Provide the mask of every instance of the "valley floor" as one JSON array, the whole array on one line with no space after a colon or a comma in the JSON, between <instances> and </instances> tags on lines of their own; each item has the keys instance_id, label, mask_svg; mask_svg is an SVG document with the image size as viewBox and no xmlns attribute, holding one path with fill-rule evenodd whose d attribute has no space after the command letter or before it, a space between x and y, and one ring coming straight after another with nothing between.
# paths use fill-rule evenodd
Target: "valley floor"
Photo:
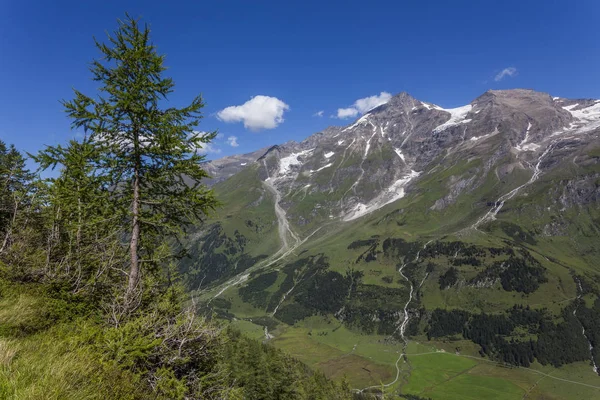
<instances>
[{"instance_id":1,"label":"valley floor","mask_svg":"<svg viewBox=\"0 0 600 400\"><path fill-rule=\"evenodd\" d=\"M585 362L574 363L560 368L543 366L536 362L529 368L509 366L483 358L477 352L477 346L468 341L449 342L429 341L425 337L409 342L405 359L399 363L401 371L399 381L385 392L396 392L415 395L436 400L491 399L506 400L531 399L600 399L600 379ZM268 333L274 337L268 340L272 345L282 349L310 366L320 369L329 377L335 379L345 378L353 389L358 390L371 386L380 386L394 380L396 373L394 365L402 347L401 343L388 341L384 336L357 334L347 329L334 319L311 317L297 326L282 328ZM247 320L238 320L232 323L252 338L265 340L264 328Z\"/></svg>"}]
</instances>

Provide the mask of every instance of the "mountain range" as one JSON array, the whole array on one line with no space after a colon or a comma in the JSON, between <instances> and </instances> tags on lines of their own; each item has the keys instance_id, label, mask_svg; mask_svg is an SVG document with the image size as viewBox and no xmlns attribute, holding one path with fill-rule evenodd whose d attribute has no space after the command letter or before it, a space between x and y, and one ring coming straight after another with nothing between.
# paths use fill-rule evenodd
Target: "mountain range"
<instances>
[{"instance_id":1,"label":"mountain range","mask_svg":"<svg viewBox=\"0 0 600 400\"><path fill-rule=\"evenodd\" d=\"M438 398L452 382L441 380L432 386L415 384L431 367L414 354L444 352L479 359L497 365L520 367L520 371L554 369L568 372L564 376L581 396L598 396L600 352L600 266L600 100L560 98L531 90L489 90L465 106L448 109L400 93L347 126L328 128L305 139L204 163L212 178L208 181L224 205L213 219L186 238L191 253L179 266L190 291L202 298L202 306L246 332L285 349L334 378L345 375L355 390L377 391L386 386L419 396ZM540 398L555 398L560 383L550 378L531 389ZM471 373L522 388L528 376ZM444 375L453 368L440 362Z\"/></svg>"}]
</instances>

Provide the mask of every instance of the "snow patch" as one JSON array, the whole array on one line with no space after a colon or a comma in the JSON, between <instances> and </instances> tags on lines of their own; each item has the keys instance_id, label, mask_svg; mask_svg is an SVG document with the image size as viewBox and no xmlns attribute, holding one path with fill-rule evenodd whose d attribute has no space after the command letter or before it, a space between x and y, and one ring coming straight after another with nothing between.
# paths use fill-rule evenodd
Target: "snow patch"
<instances>
[{"instance_id":1,"label":"snow patch","mask_svg":"<svg viewBox=\"0 0 600 400\"><path fill-rule=\"evenodd\" d=\"M532 144L526 145L529 139L529 132L532 126L531 122L529 122L528 125L525 136L523 140L520 144L515 147L516 150L521 151L535 151L540 146L536 144Z\"/></svg>"},{"instance_id":2,"label":"snow patch","mask_svg":"<svg viewBox=\"0 0 600 400\"><path fill-rule=\"evenodd\" d=\"M577 119L585 121L594 121L600 119L600 105L597 100L594 104L588 107L578 110L571 111L571 109L567 110ZM568 107L563 107L566 109Z\"/></svg>"},{"instance_id":3,"label":"snow patch","mask_svg":"<svg viewBox=\"0 0 600 400\"><path fill-rule=\"evenodd\" d=\"M325 158L329 158L333 156L336 153L332 152L329 152L324 154Z\"/></svg>"},{"instance_id":4,"label":"snow patch","mask_svg":"<svg viewBox=\"0 0 600 400\"><path fill-rule=\"evenodd\" d=\"M374 135L375 135L375 131L372 136L366 141L365 151L363 156L363 160L365 160L368 154L370 147L370 142Z\"/></svg>"},{"instance_id":5,"label":"snow patch","mask_svg":"<svg viewBox=\"0 0 600 400\"><path fill-rule=\"evenodd\" d=\"M579 105L580 104L576 103L575 104L567 106L561 107L564 109L572 113L571 110Z\"/></svg>"},{"instance_id":6,"label":"snow patch","mask_svg":"<svg viewBox=\"0 0 600 400\"><path fill-rule=\"evenodd\" d=\"M403 162L405 162L405 157L399 148L394 148L394 150L398 156L402 159Z\"/></svg>"},{"instance_id":7,"label":"snow patch","mask_svg":"<svg viewBox=\"0 0 600 400\"><path fill-rule=\"evenodd\" d=\"M291 167L297 165L301 165L302 163L299 158L312 153L314 149L306 150L297 153L293 153L288 156L281 158L279 164L279 170L278 174L281 176L285 176L291 171Z\"/></svg>"},{"instance_id":8,"label":"snow patch","mask_svg":"<svg viewBox=\"0 0 600 400\"><path fill-rule=\"evenodd\" d=\"M483 135L482 136L474 137L470 138L470 141L474 141L473 142L481 140L486 139L493 136L497 134L498 132L496 129L495 131L489 134Z\"/></svg>"},{"instance_id":9,"label":"snow patch","mask_svg":"<svg viewBox=\"0 0 600 400\"><path fill-rule=\"evenodd\" d=\"M528 143L530 144L526 144L521 147L517 150L524 151L536 151L539 147L540 149L540 145L533 143Z\"/></svg>"},{"instance_id":10,"label":"snow patch","mask_svg":"<svg viewBox=\"0 0 600 400\"><path fill-rule=\"evenodd\" d=\"M337 143L337 145L342 145L344 142L344 140L339 140Z\"/></svg>"},{"instance_id":11,"label":"snow patch","mask_svg":"<svg viewBox=\"0 0 600 400\"><path fill-rule=\"evenodd\" d=\"M243 166L247 165L247 163L242 163L239 165Z\"/></svg>"},{"instance_id":12,"label":"snow patch","mask_svg":"<svg viewBox=\"0 0 600 400\"><path fill-rule=\"evenodd\" d=\"M376 197L366 204L360 203L356 204L353 208L343 219L345 221L349 221L353 220L377 210L384 206L400 199L405 196L405 188L409 182L420 175L420 172L418 172L411 170L409 174L397 180Z\"/></svg>"},{"instance_id":13,"label":"snow patch","mask_svg":"<svg viewBox=\"0 0 600 400\"><path fill-rule=\"evenodd\" d=\"M563 108L571 113L571 115L578 121L569 128L577 128L575 133L583 133L600 128L600 101L596 100L593 105L577 110L571 110L579 104L563 107Z\"/></svg>"},{"instance_id":14,"label":"snow patch","mask_svg":"<svg viewBox=\"0 0 600 400\"><path fill-rule=\"evenodd\" d=\"M324 169L332 166L333 164L334 163L330 163L314 171L310 171L313 172L318 172Z\"/></svg>"},{"instance_id":15,"label":"snow patch","mask_svg":"<svg viewBox=\"0 0 600 400\"><path fill-rule=\"evenodd\" d=\"M340 132L344 132L352 129L356 127L361 124L366 124L370 115L368 114L367 114L358 119L355 123L347 127Z\"/></svg>"},{"instance_id":16,"label":"snow patch","mask_svg":"<svg viewBox=\"0 0 600 400\"><path fill-rule=\"evenodd\" d=\"M422 102L421 101L421 105L425 108L429 110L434 109L439 109L443 110L442 108L434 104L430 104Z\"/></svg>"},{"instance_id":17,"label":"snow patch","mask_svg":"<svg viewBox=\"0 0 600 400\"><path fill-rule=\"evenodd\" d=\"M471 119L466 119L467 114L473 109L471 104L451 109L436 108L440 110L447 112L451 114L451 118L446 122L440 125L433 130L433 132L440 132L452 126L467 123L471 121Z\"/></svg>"}]
</instances>

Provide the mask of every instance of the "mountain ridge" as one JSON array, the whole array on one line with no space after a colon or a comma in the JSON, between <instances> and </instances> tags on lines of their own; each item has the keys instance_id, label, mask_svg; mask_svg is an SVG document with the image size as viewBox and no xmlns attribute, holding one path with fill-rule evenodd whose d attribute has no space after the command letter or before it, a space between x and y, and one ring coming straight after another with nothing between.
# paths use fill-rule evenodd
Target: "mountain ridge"
<instances>
[{"instance_id":1,"label":"mountain ridge","mask_svg":"<svg viewBox=\"0 0 600 400\"><path fill-rule=\"evenodd\" d=\"M402 93L343 127L330 127L303 140L272 146L234 174L213 187L228 205L206 230L193 236L191 258L180 267L191 289L206 287L199 295L211 311L247 329L265 328L265 339L292 352L310 364L312 359L297 350L303 346L323 350L314 367L338 363L350 353L367 369L381 371L374 377L352 363L342 369L356 378L353 388L370 391L382 381L391 389L410 383L415 343L430 343L436 354L440 349L455 352L450 343L467 350L467 356L529 368L534 363L561 368L587 362L586 376L596 377L600 358L600 330L591 317L600 305L600 242L600 100L559 98L530 90L487 91L467 105L446 109ZM341 342L356 341L339 353L335 344L317 336L295 345L298 334L309 335L316 325L320 335L331 335ZM523 323L521 307L535 314L536 326Z\"/></svg>"},{"instance_id":2,"label":"mountain ridge","mask_svg":"<svg viewBox=\"0 0 600 400\"><path fill-rule=\"evenodd\" d=\"M324 175L331 166L340 174L353 175L355 182L338 201L342 210L332 210L332 215L362 214L369 209L369 203L385 205L395 200L389 193L400 193L437 157L446 151L445 158L453 151L485 148L484 142L496 135L507 140L511 147L510 152L516 154L515 162L525 169L524 164L530 163L551 138L569 133L569 129L577 131L592 130L600 126L600 115L596 105L598 100L564 99L528 89L506 90L489 90L465 106L448 109L417 100L405 91L393 96L389 101L370 110L351 124L344 127L329 127L308 137L300 142L291 141L244 155L244 160L228 177L238 172L250 162L263 161L268 171L261 179L271 176L286 191L299 189L294 185L298 177L305 178L315 174ZM365 171L363 167L373 149L396 153L397 159L387 158L385 162ZM366 194L361 182L365 173L380 180L383 184ZM341 170L348 155L354 156L361 154L362 161ZM582 119L584 110L592 110L591 118ZM341 182L332 182L330 189L342 186ZM277 160L269 162L269 155L277 154ZM218 177L217 182L224 178Z\"/></svg>"}]
</instances>

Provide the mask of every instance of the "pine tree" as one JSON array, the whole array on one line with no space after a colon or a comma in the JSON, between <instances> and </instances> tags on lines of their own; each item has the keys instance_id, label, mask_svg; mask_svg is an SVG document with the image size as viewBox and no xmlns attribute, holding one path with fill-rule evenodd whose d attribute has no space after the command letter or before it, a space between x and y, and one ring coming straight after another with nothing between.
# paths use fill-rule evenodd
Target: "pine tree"
<instances>
[{"instance_id":1,"label":"pine tree","mask_svg":"<svg viewBox=\"0 0 600 400\"><path fill-rule=\"evenodd\" d=\"M18 224L18 217L24 214L31 208L32 202L33 181L34 175L26 168L25 159L21 153L12 145L7 147L5 143L0 140L0 231L2 235L0 239L0 254L4 253L11 242L15 228Z\"/></svg>"},{"instance_id":2,"label":"pine tree","mask_svg":"<svg viewBox=\"0 0 600 400\"><path fill-rule=\"evenodd\" d=\"M123 259L123 250L119 242L121 222L118 215L114 216L111 204L112 191L105 176L99 175L96 167L98 156L96 146L86 138L82 141L71 140L66 147L60 146L50 147L33 157L42 169L53 168L61 164L60 175L56 178L49 178L47 217L46 274L55 277L60 276L73 283L74 292L85 286L96 287L98 283L108 277Z\"/></svg>"},{"instance_id":3,"label":"pine tree","mask_svg":"<svg viewBox=\"0 0 600 400\"><path fill-rule=\"evenodd\" d=\"M200 164L203 158L198 151L215 137L215 133L202 133L195 130L201 118L201 110L204 105L201 96L196 96L188 106L180 108L162 108L174 86L172 79L163 77L165 56L158 54L156 48L150 41L150 28L127 15L113 35L109 35L107 44L96 41L96 45L102 55L102 59L93 61L90 68L94 80L100 84L98 97L90 97L76 90L74 99L63 103L75 129L82 128L95 148L94 171L102 177L111 190L112 213L129 227L126 236L129 243L129 258L126 298L131 300L137 291L143 269L159 263L152 250L167 237L180 233L185 227L206 216L217 204L212 192L202 185L201 180L207 176Z\"/></svg>"}]
</instances>

